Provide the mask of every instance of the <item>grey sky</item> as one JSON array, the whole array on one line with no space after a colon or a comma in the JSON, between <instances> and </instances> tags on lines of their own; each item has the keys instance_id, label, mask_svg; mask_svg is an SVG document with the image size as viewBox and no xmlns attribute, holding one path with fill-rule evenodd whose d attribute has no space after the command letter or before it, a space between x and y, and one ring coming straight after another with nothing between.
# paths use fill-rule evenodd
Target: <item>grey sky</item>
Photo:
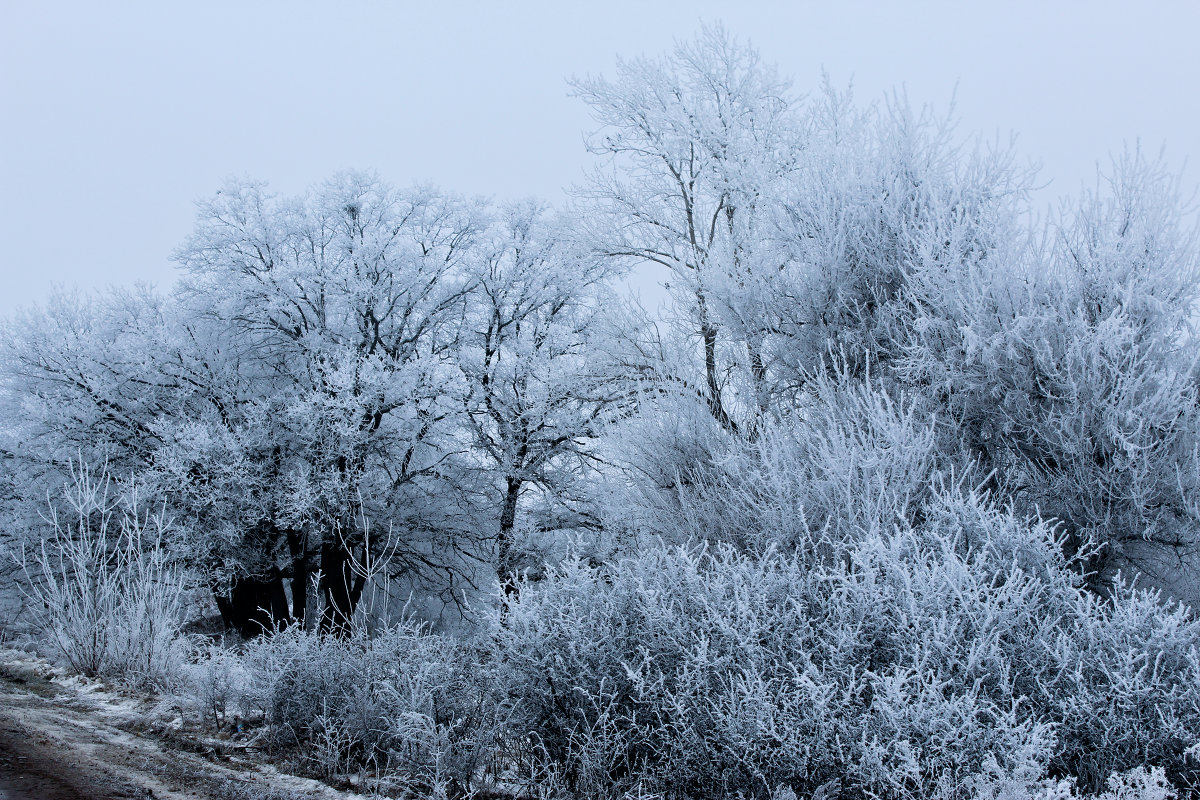
<instances>
[{"instance_id":1,"label":"grey sky","mask_svg":"<svg viewBox=\"0 0 1200 800\"><path fill-rule=\"evenodd\" d=\"M453 190L501 197L539 195L555 202L588 162L580 136L589 123L585 107L567 94L566 76L612 71L616 56L655 55L694 33L700 20L722 21L733 34L750 40L802 91L818 85L824 67L839 86L853 78L861 101L904 83L911 102L945 105L956 88L963 130L1018 135L1021 154L1044 163L1043 178L1054 182L1040 200L1075 191L1106 155L1138 137L1152 153L1165 143L1169 161L1178 167L1198 152L1200 61L1196 48L1200 4L1012 3L850 3L622 2L398 3L7 3L0 13L0 273L0 315L44 298L54 283L87 287L146 280L168 287L175 276L168 255L192 228L194 199L211 194L228 174L263 178L282 192L296 192L342 168L371 168L396 185L425 179Z\"/></svg>"}]
</instances>

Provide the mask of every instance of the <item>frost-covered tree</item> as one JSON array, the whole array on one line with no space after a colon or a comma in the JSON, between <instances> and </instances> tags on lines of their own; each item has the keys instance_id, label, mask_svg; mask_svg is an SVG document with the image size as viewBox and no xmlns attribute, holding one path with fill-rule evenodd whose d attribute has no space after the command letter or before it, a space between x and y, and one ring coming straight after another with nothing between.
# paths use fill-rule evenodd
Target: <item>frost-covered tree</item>
<instances>
[{"instance_id":1,"label":"frost-covered tree","mask_svg":"<svg viewBox=\"0 0 1200 800\"><path fill-rule=\"evenodd\" d=\"M698 347L687 361L659 370L654 364L641 367L705 403L709 413L729 430L766 403L762 385L766 377L762 331L745 308L734 309L733 298L763 269L777 268L781 256L768 229L776 190L795 167L798 135L788 85L760 61L756 52L716 28L706 29L697 41L680 44L672 55L662 60L639 59L619 62L616 79L591 78L574 82L576 92L590 107L600 127L589 139L589 149L603 159L590 184L579 191L587 203L586 220L595 246L603 255L663 267L680 323Z\"/></svg>"},{"instance_id":2,"label":"frost-covered tree","mask_svg":"<svg viewBox=\"0 0 1200 800\"><path fill-rule=\"evenodd\" d=\"M165 365L172 343L172 315L168 304L148 290L113 290L95 297L62 291L51 296L43 307L24 310L5 322L2 340L6 447L16 469L53 470L62 466L61 478L70 462L81 459L93 466L107 462L118 475L145 464L160 440L152 428L154 419L177 410L182 388L168 377ZM56 478L49 478L56 493Z\"/></svg>"},{"instance_id":3,"label":"frost-covered tree","mask_svg":"<svg viewBox=\"0 0 1200 800\"><path fill-rule=\"evenodd\" d=\"M673 506L683 514L696 486L738 458L744 439L753 440L780 419L819 419L831 394L829 383L872 383L897 396L905 385L895 375L895 362L903 356L915 301L907 286L915 275L962 274L982 262L1007 255L1006 244L1019 229L1017 211L1029 180L1006 149L967 148L954 133L953 118L911 110L903 98L864 107L828 85L812 98L797 101L753 49L735 42L719 30L707 30L665 59L622 62L616 80L590 79L575 85L602 125L589 143L604 161L581 195L591 213L585 231L599 253L643 267L653 263L666 270L673 303L661 320L634 319L610 346L617 361L635 377L643 411L617 431L614 456L626 470L618 490L634 492L619 524L637 525L638 514L660 515ZM953 432L939 431L936 459L942 468L963 473L972 465L955 447Z\"/></svg>"},{"instance_id":4,"label":"frost-covered tree","mask_svg":"<svg viewBox=\"0 0 1200 800\"><path fill-rule=\"evenodd\" d=\"M676 363L660 364L646 350L664 350L660 342L628 347L630 366L701 400L727 431L748 427L763 413L790 414L805 383L832 358L862 368L893 356L892 334L901 290L921 254L952 266L955 258L985 258L1028 183L1028 174L1014 168L1007 148L967 150L955 135L953 117L912 110L903 97L863 107L828 83L811 98L798 99L753 49L712 28L663 59L619 62L616 79L592 78L574 84L600 125L588 146L601 159L590 183L578 190L588 215L585 229L599 252L640 266L657 265L664 273L673 303L667 316L680 342L669 346ZM932 241L941 242L942 253L928 251Z\"/></svg>"},{"instance_id":5,"label":"frost-covered tree","mask_svg":"<svg viewBox=\"0 0 1200 800\"><path fill-rule=\"evenodd\" d=\"M468 311L459 332L458 363L467 381L465 400L479 459L496 500L488 503L500 512L496 532L496 568L506 591L514 586L510 577L522 568L539 568L546 554L539 551L536 533L594 527L596 522L582 478L594 471L592 450L606 413L619 401L619 390L605 378L595 341L607 327L600 320L613 264L597 259L572 241L564 224L542 205L531 201L502 207L480 249L475 288L469 298ZM527 525L519 526L517 516L524 497L530 517ZM538 563L522 563L522 550L532 548Z\"/></svg>"},{"instance_id":6,"label":"frost-covered tree","mask_svg":"<svg viewBox=\"0 0 1200 800\"><path fill-rule=\"evenodd\" d=\"M287 516L292 485L287 470L300 458L299 445L288 424L286 396L274 394L275 384L243 357L244 341L217 320L197 316L185 305L190 318L182 325L187 334L178 351L179 370L193 389L187 415L164 416L155 422L163 442L154 453L146 475L179 514L188 532L187 555L209 581L226 624L249 636L290 619L303 623L309 602L308 590L313 567L309 531L302 518ZM291 584L290 609L285 584Z\"/></svg>"},{"instance_id":7,"label":"frost-covered tree","mask_svg":"<svg viewBox=\"0 0 1200 800\"><path fill-rule=\"evenodd\" d=\"M1087 194L1055 219L1048 243L994 249L986 259L936 264L924 253L913 274L907 299L910 304L898 374L940 416L965 456L992 474L991 487L1029 513L1057 519L1069 535L1071 548L1094 553L1090 566L1099 581L1112 568L1131 565L1177 584L1179 559L1187 560L1197 544L1200 414L1193 324L1200 295L1196 230L1185 224L1176 181L1162 166L1132 155L1116 163L1102 190Z\"/></svg>"},{"instance_id":8,"label":"frost-covered tree","mask_svg":"<svg viewBox=\"0 0 1200 800\"><path fill-rule=\"evenodd\" d=\"M589 144L604 160L582 195L591 214L586 229L595 247L608 257L665 268L674 304L661 321L627 326L614 352L642 382L645 413L630 425L621 454L627 475L670 496L763 431L763 420L821 416L823 373L843 383L870 381L898 398L902 392L939 421L937 458L945 471L988 475L987 487L1022 510L1066 526L1069 550L1091 553L1096 576L1121 563L1168 573L1195 545L1196 405L1192 323L1196 308L1196 238L1182 223L1177 187L1160 167L1134 158L1119 166L1106 191L1089 195L1046 225L1027 212L1031 173L1014 165L1011 148L963 142L952 117L912 111L902 97L859 108L848 94L829 89L799 102L753 51L714 29L662 59L621 62L616 80L588 79L575 84L601 125ZM699 404L721 432L694 417Z\"/></svg>"},{"instance_id":9,"label":"frost-covered tree","mask_svg":"<svg viewBox=\"0 0 1200 800\"><path fill-rule=\"evenodd\" d=\"M940 116L928 108L916 111L900 96L859 109L850 94L827 87L803 109L806 141L778 205L775 233L787 251L778 268L760 280L757 294L770 338L769 361L783 409L802 405L814 376L829 369L857 381L869 374L887 381L902 347L902 335L911 313L908 288L919 268L925 277L959 275L981 262L1005 257L1009 240L1027 237L1017 218L1031 176L1014 166L1010 149L982 147L959 141L953 115Z\"/></svg>"},{"instance_id":10,"label":"frost-covered tree","mask_svg":"<svg viewBox=\"0 0 1200 800\"><path fill-rule=\"evenodd\" d=\"M325 629L338 628L351 615L374 568L450 597L491 564L488 549L498 541L501 575L514 571L513 534L522 495L530 513L528 529L594 526L583 481L601 414L616 397L589 356L612 263L590 258L538 204L514 205L492 216L484 206L421 188L399 192L366 175L342 175L297 199L278 198L254 183L230 183L202 206L196 230L177 255L187 274L174 298L117 292L102 299L63 298L45 312L32 312L14 324L6 345L7 457L22 462L21 490L57 493L55 465L79 458L137 480L168 503L188 541L178 551L211 582L226 622L248 634L319 607ZM319 575L319 598L309 597L309 583Z\"/></svg>"},{"instance_id":11,"label":"frost-covered tree","mask_svg":"<svg viewBox=\"0 0 1200 800\"><path fill-rule=\"evenodd\" d=\"M146 467L163 441L155 420L184 413L191 389L174 374L172 356L176 346L177 317L172 305L146 288L129 291L115 289L93 296L63 291L55 292L42 307L26 309L4 322L0 343L0 444L6 469L5 511L12 523L10 533L16 537L39 529L47 498L60 498L63 486L72 482L70 464L83 465L98 473L106 470L122 482Z\"/></svg>"},{"instance_id":12,"label":"frost-covered tree","mask_svg":"<svg viewBox=\"0 0 1200 800\"><path fill-rule=\"evenodd\" d=\"M202 206L196 230L176 256L188 273L181 291L190 308L223 330L225 345L249 391L230 421L211 417L250 447L243 450L267 491L254 499L265 537L291 559L321 572L322 627L333 630L346 624L360 597L372 562L385 550L394 568L452 589L463 560L473 554L477 529L467 471L455 469L466 448L457 430L465 387L454 364L453 347L472 279L466 259L482 224L479 206L423 188L400 192L365 174L343 174L296 200L276 198L256 183L230 183ZM216 466L225 467L220 446ZM201 465L196 480L207 481Z\"/></svg>"}]
</instances>

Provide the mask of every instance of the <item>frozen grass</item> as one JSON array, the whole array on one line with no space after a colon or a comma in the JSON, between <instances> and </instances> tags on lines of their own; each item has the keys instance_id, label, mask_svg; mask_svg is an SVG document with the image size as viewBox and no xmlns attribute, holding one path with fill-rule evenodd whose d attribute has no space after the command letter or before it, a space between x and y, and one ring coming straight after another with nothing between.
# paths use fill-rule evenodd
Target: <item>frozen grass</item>
<instances>
[{"instance_id":1,"label":"frozen grass","mask_svg":"<svg viewBox=\"0 0 1200 800\"><path fill-rule=\"evenodd\" d=\"M162 513L144 513L138 506L136 494L116 499L110 497L111 482L107 475L94 476L85 465L72 468L73 482L63 493L64 512L50 506L48 533L37 548L24 554L24 568L34 620L49 646L75 671L88 676L116 677L132 684L160 684L172 679L178 668L183 584L181 573L170 564L165 538L168 525Z\"/></svg>"}]
</instances>

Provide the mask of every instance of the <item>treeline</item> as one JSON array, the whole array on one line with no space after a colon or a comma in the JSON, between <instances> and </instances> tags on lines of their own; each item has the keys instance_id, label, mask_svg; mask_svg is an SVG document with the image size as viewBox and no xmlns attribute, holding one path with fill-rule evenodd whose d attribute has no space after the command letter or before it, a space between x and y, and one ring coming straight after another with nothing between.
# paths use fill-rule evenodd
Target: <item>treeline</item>
<instances>
[{"instance_id":1,"label":"treeline","mask_svg":"<svg viewBox=\"0 0 1200 800\"><path fill-rule=\"evenodd\" d=\"M520 524L554 530L587 524L594 517L579 499L598 422L618 396L591 361L607 270L569 241L557 219L535 202L496 208L421 188L398 192L369 175L339 176L300 199L274 198L257 184L230 183L202 206L196 233L176 254L186 273L170 299L142 291L115 291L103 298L62 297L12 323L8 349L12 398L23 405L12 451L24 495L37 499L62 479L62 465L76 459L129 479L171 511L179 554L211 584L226 623L247 636L291 619L303 624L312 605L325 632L349 622L371 571L381 571L459 603L489 568L511 573L520 504ZM318 598L306 595L316 574Z\"/></svg>"},{"instance_id":2,"label":"treeline","mask_svg":"<svg viewBox=\"0 0 1200 800\"><path fill-rule=\"evenodd\" d=\"M342 174L296 198L277 197L258 184L232 181L201 205L195 232L175 254L183 275L171 296L119 289L99 297L63 295L6 323L3 345L5 500L13 540L47 529L36 516L80 464L107 472L161 516L161 553L212 591L227 626L257 640L246 654L193 656L190 696L237 696L288 742L430 786L515 791L522 781L584 796L1067 797L1075 791L1124 798L1196 790L1200 715L1200 629L1184 606L1200 518L1200 414L1195 320L1200 250L1171 172L1135 151L1117 160L1099 184L1044 219L1029 212L1033 175L1015 166L1012 150L960 139L951 120L894 99L864 106L831 87L801 99L751 49L712 29L663 58L620 62L616 75L573 84L595 115L595 171L564 209L463 199L425 187L397 191L372 175ZM364 594L387 581L417 600L455 606L470 623L461 637L365 626ZM617 286L630 269L662 276L671 301L655 314L621 300Z\"/></svg>"}]
</instances>

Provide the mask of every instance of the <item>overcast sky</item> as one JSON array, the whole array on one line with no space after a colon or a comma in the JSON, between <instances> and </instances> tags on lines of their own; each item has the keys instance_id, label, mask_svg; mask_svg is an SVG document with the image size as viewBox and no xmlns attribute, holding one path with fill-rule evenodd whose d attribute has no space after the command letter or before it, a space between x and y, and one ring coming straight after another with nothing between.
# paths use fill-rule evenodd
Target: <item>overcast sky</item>
<instances>
[{"instance_id":1,"label":"overcast sky","mask_svg":"<svg viewBox=\"0 0 1200 800\"><path fill-rule=\"evenodd\" d=\"M0 315L44 299L54 283L87 288L145 280L168 288L175 277L168 255L192 229L195 199L211 194L227 175L265 178L279 192L296 192L342 168L371 168L396 185L428 180L455 191L504 197L536 195L556 202L588 163L581 136L590 123L584 105L569 96L567 76L612 72L616 56L657 55L696 31L701 21L722 21L734 35L751 41L801 92L818 86L822 68L841 86L853 79L859 100L873 99L903 84L912 103L945 106L955 91L963 130L1019 135L1020 153L1043 164L1044 200L1075 192L1109 154L1138 139L1153 153L1165 144L1168 161L1179 168L1200 151L1200 59L1196 43L1200 3L1013 2L977 3L727 2L327 2L4 3L0 23ZM1184 177L1194 183L1200 171L1191 166Z\"/></svg>"}]
</instances>

